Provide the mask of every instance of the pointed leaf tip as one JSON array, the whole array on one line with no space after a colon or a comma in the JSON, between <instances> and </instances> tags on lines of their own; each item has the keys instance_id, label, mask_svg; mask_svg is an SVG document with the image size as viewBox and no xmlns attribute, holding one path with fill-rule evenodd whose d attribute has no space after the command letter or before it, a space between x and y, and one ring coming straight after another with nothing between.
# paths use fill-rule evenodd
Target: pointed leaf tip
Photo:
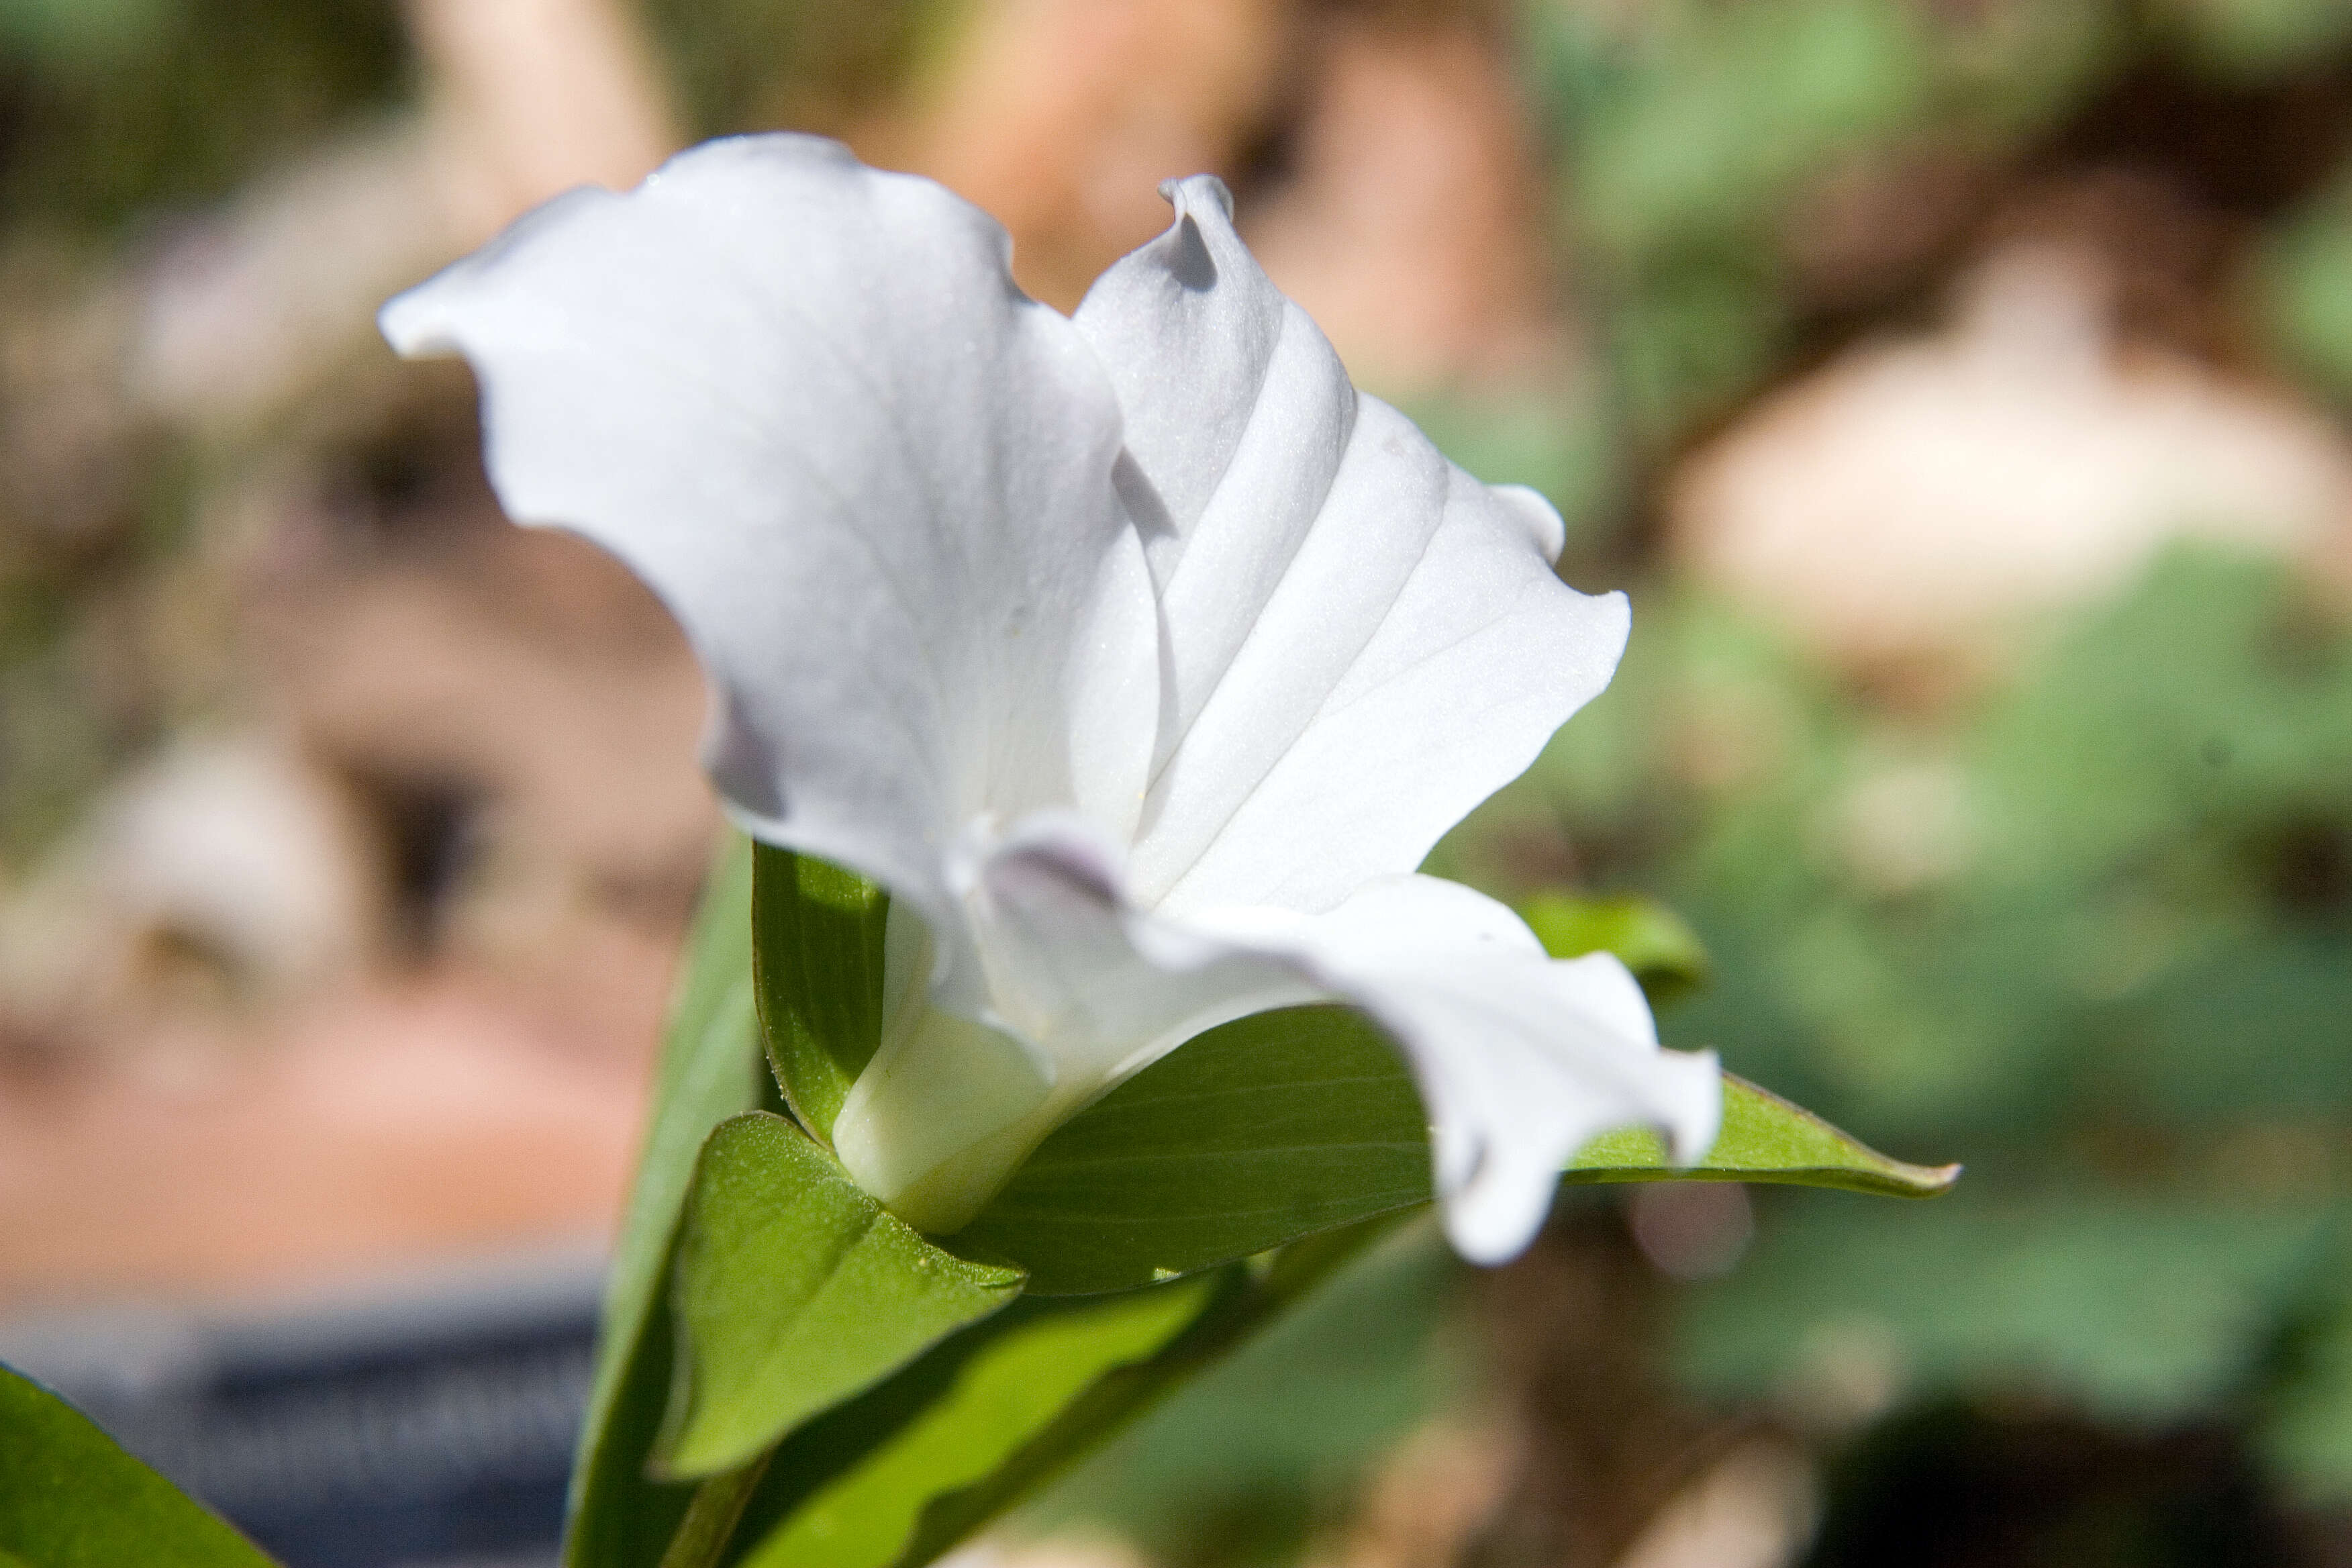
<instances>
[{"instance_id":1,"label":"pointed leaf tip","mask_svg":"<svg viewBox=\"0 0 2352 1568\"><path fill-rule=\"evenodd\" d=\"M1586 1145L1563 1174L1563 1181L1591 1183L1669 1179L1735 1181L1823 1186L1898 1197L1933 1197L1948 1191L1961 1175L1961 1165L1926 1166L1895 1160L1866 1146L1812 1113L1734 1075L1725 1073L1723 1129L1706 1156L1687 1169L1669 1166L1662 1141L1647 1129L1630 1129L1606 1134Z\"/></svg>"}]
</instances>

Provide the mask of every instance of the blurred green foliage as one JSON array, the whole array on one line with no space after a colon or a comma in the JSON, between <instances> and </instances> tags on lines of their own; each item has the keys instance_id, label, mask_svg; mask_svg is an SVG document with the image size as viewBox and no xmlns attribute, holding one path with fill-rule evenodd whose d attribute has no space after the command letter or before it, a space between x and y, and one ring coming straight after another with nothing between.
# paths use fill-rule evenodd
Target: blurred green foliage
<instances>
[{"instance_id":1,"label":"blurred green foliage","mask_svg":"<svg viewBox=\"0 0 2352 1568\"><path fill-rule=\"evenodd\" d=\"M1612 438L1599 444L1638 470L1665 456L1678 438L1769 378L1796 341L1807 301L1792 293L1789 250L1806 200L1823 179L1930 144L1951 144L1989 158L2016 146L2074 104L2114 62L2117 9L2073 0L2018 0L1993 6L1928 7L1896 0L1790 0L1727 7L1682 2L1625 8L1534 0L1525 9L1528 58L1558 165L1556 223L1611 394L1601 402Z\"/></svg>"},{"instance_id":2,"label":"blurred green foliage","mask_svg":"<svg viewBox=\"0 0 2352 1568\"><path fill-rule=\"evenodd\" d=\"M2073 145L2236 211L2240 249L2217 278L2236 337L2268 354L2257 369L2338 405L2352 401L2352 160L2342 85L2352 68L2352 8L2336 0L2209 0L1933 6L1874 0L1619 7L1528 0L1527 69L1554 134L1558 235L1592 355L1559 427L1511 447L1506 424L1452 448L1480 473L1538 483L1569 512L1577 581L1632 579L1639 611L1625 668L1528 775L1441 846L1432 866L1541 907L1530 864L1584 887L1643 894L1686 916L1707 953L1709 984L1662 1015L1669 1044L1720 1048L1727 1064L1901 1156L1966 1160L1969 1175L1945 1203L1895 1210L1832 1194L1759 1194L1759 1239L1728 1279L1685 1291L1676 1353L1694 1393L1839 1428L1956 1400L2049 1402L2126 1434L2222 1425L2249 1437L2284 1494L2318 1506L2352 1503L2352 636L2339 599L2277 563L2179 550L2114 597L2053 624L1998 677L1961 700L1886 702L1744 613L1659 576L1643 528L1659 476L1709 426L1888 311L1902 324L1937 264L1893 266L1859 304L1805 273L1819 197L1843 179L1939 160L1993 187L2060 171ZM2324 103L2284 178L2243 125L2152 124L2136 101L2170 104Z\"/></svg>"},{"instance_id":3,"label":"blurred green foliage","mask_svg":"<svg viewBox=\"0 0 2352 1568\"><path fill-rule=\"evenodd\" d=\"M2312 202L2272 236L2256 273L2257 291L2268 336L2289 363L2339 404L2352 402L2352 191L2338 190Z\"/></svg>"},{"instance_id":4,"label":"blurred green foliage","mask_svg":"<svg viewBox=\"0 0 2352 1568\"><path fill-rule=\"evenodd\" d=\"M2079 1131L2078 1159L2210 1183L2189 1142L2248 1117L2301 1116L2347 1101L2352 1068L2328 1028L2352 1001L2352 640L2283 568L2183 552L2033 660L2031 670L1968 712L1927 725L1833 700L1800 659L1762 635L1724 636L1725 612L1691 602L1650 617L1622 680L1582 727L1627 726L1620 749L1647 749L1647 763L1603 779L1561 775L1588 832L1669 850L1654 873L1717 959L1717 984L1675 1016L1675 1033L1726 1039L1733 1065L1815 1100L1878 1140L1964 1139L1980 1175L2011 1153L2041 1159L2057 1135ZM1664 800L1675 745L1713 743L1749 752L1702 764L1737 770L1727 784ZM1644 698L1678 715L1676 724L1642 723ZM2079 1128L2070 1102L2097 1114Z\"/></svg>"},{"instance_id":5,"label":"blurred green foliage","mask_svg":"<svg viewBox=\"0 0 2352 1568\"><path fill-rule=\"evenodd\" d=\"M289 6L278 0L4 0L0 14L0 205L16 226L38 222L77 232L110 232L170 210L219 199L268 163L395 100L408 81L405 41L395 0L318 0Z\"/></svg>"},{"instance_id":6,"label":"blurred green foliage","mask_svg":"<svg viewBox=\"0 0 2352 1568\"><path fill-rule=\"evenodd\" d=\"M849 5L751 0L646 0L644 9L661 47L688 132L698 137L782 127L837 131L856 110L898 81L948 31L959 9L950 0L896 0Z\"/></svg>"},{"instance_id":7,"label":"blurred green foliage","mask_svg":"<svg viewBox=\"0 0 2352 1568\"><path fill-rule=\"evenodd\" d=\"M1664 1018L1669 1043L1719 1047L1730 1068L1785 1090L1898 1153L1964 1156L1971 1173L1947 1204L1886 1213L1825 1195L1770 1199L1755 1254L1728 1279L1695 1294L1685 1325L1685 1361L1699 1387L1754 1400L1867 1372L1893 1395L2032 1391L2126 1423L2244 1416L2299 1486L2332 1496L2352 1488L2344 1344L2352 1247L2352 631L2284 566L2183 549L2115 601L2088 611L1978 700L1927 716L1853 702L1790 647L1717 604L1654 595L1621 679L1496 812L1562 814L1601 861L1685 914L1708 949L1713 984Z\"/></svg>"}]
</instances>

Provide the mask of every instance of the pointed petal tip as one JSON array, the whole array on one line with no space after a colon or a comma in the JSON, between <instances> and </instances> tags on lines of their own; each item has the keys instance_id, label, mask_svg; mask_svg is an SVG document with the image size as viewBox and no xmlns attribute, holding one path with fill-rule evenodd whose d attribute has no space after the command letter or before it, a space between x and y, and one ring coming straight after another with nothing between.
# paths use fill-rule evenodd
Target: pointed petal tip
<instances>
[{"instance_id":1,"label":"pointed petal tip","mask_svg":"<svg viewBox=\"0 0 2352 1568\"><path fill-rule=\"evenodd\" d=\"M437 340L425 303L417 297L429 285L421 285L390 299L379 308L376 317L376 329L396 353L404 358L417 358L454 352L456 345Z\"/></svg>"},{"instance_id":2,"label":"pointed petal tip","mask_svg":"<svg viewBox=\"0 0 2352 1568\"><path fill-rule=\"evenodd\" d=\"M463 259L389 299L379 308L375 319L378 331L395 353L405 359L423 359L461 353L463 346L450 323L449 295L457 276L469 265Z\"/></svg>"},{"instance_id":3,"label":"pointed petal tip","mask_svg":"<svg viewBox=\"0 0 2352 1568\"><path fill-rule=\"evenodd\" d=\"M1234 207L1230 189L1218 175L1204 173L1191 176L1163 180L1157 188L1161 197L1172 205L1178 222L1192 214L1196 205L1204 202L1213 204L1227 223L1233 221Z\"/></svg>"},{"instance_id":4,"label":"pointed petal tip","mask_svg":"<svg viewBox=\"0 0 2352 1568\"><path fill-rule=\"evenodd\" d=\"M1480 1268L1497 1268L1515 1260L1531 1246L1549 1215L1549 1191L1533 1206L1502 1192L1465 1193L1440 1205L1442 1226L1451 1247L1465 1261Z\"/></svg>"},{"instance_id":5,"label":"pointed petal tip","mask_svg":"<svg viewBox=\"0 0 2352 1568\"><path fill-rule=\"evenodd\" d=\"M1491 486L1492 493L1509 507L1516 518L1528 529L1529 536L1545 561L1556 565L1565 549L1567 534L1566 521L1547 497L1530 487L1516 484Z\"/></svg>"},{"instance_id":6,"label":"pointed petal tip","mask_svg":"<svg viewBox=\"0 0 2352 1568\"><path fill-rule=\"evenodd\" d=\"M1515 1238L1505 1238L1500 1234L1486 1236L1465 1228L1449 1218L1444 1226L1447 1240L1456 1254L1465 1261L1480 1268L1498 1268L1514 1261L1530 1247L1540 1227Z\"/></svg>"},{"instance_id":7,"label":"pointed petal tip","mask_svg":"<svg viewBox=\"0 0 2352 1568\"><path fill-rule=\"evenodd\" d=\"M451 321L458 280L485 268L506 252L520 247L537 229L555 226L567 209L652 191L701 172L761 162L799 161L854 172L862 168L848 146L835 139L803 132L772 132L721 137L675 153L627 192L591 184L562 191L516 218L487 244L387 300L377 311L378 331L403 358L424 358L461 353L465 348Z\"/></svg>"}]
</instances>

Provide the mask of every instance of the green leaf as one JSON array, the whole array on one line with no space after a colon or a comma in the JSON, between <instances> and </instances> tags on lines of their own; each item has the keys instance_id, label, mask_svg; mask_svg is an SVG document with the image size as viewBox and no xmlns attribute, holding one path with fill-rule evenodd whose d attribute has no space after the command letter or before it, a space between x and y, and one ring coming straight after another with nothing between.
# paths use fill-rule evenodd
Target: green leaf
<instances>
[{"instance_id":1,"label":"green leaf","mask_svg":"<svg viewBox=\"0 0 2352 1568\"><path fill-rule=\"evenodd\" d=\"M1077 1466L1024 1512L1016 1529L1022 1536L1102 1535L1150 1545L1159 1563L1207 1564L1231 1559L1237 1531L1245 1531L1253 1560L1298 1562L1318 1522L1328 1521L1334 1481L1362 1474L1428 1419L1473 1397L1480 1382L1477 1346L1457 1331L1465 1290L1479 1272L1453 1254L1428 1208L1411 1211L1309 1296Z\"/></svg>"},{"instance_id":2,"label":"green leaf","mask_svg":"<svg viewBox=\"0 0 2352 1568\"><path fill-rule=\"evenodd\" d=\"M832 1125L851 1086L878 1047L888 897L876 883L824 861L761 844L754 852L752 962L762 1031L772 1064L795 1116L817 1137L829 1142Z\"/></svg>"},{"instance_id":3,"label":"green leaf","mask_svg":"<svg viewBox=\"0 0 2352 1568\"><path fill-rule=\"evenodd\" d=\"M1378 1220L1288 1248L1261 1268L1235 1266L1217 1275L1101 1299L1026 1299L954 1337L884 1384L800 1428L779 1446L738 1535L756 1543L741 1562L767 1568L919 1568L1030 1495L1108 1436L1273 1321L1388 1228Z\"/></svg>"},{"instance_id":4,"label":"green leaf","mask_svg":"<svg viewBox=\"0 0 2352 1568\"><path fill-rule=\"evenodd\" d=\"M2352 1292L2347 1291L2346 1260L2339 1255L2322 1284L2333 1309L2289 1337L2272 1387L2259 1403L2254 1441L2299 1504L2311 1509L2341 1510L2352 1502Z\"/></svg>"},{"instance_id":5,"label":"green leaf","mask_svg":"<svg viewBox=\"0 0 2352 1568\"><path fill-rule=\"evenodd\" d=\"M782 1117L757 1112L732 1119L712 1133L697 1168L677 1252L674 1310L679 1342L670 1410L656 1449L658 1468L671 1476L709 1476L743 1465L809 1418L881 1380L956 1330L1001 1310L1020 1292L1019 1270L964 1259L937 1247L871 1198L803 1131Z\"/></svg>"},{"instance_id":6,"label":"green leaf","mask_svg":"<svg viewBox=\"0 0 2352 1568\"><path fill-rule=\"evenodd\" d=\"M2270 336L2284 356L2339 400L2352 392L2352 218L2340 191L2320 200L2284 224L2264 245L2254 277Z\"/></svg>"},{"instance_id":7,"label":"green leaf","mask_svg":"<svg viewBox=\"0 0 2352 1568\"><path fill-rule=\"evenodd\" d=\"M133 1563L153 1568L268 1568L270 1560L233 1529L132 1457L71 1405L27 1378L0 1366L0 1563L21 1563L45 1568L112 1568Z\"/></svg>"},{"instance_id":8,"label":"green leaf","mask_svg":"<svg viewBox=\"0 0 2352 1568\"><path fill-rule=\"evenodd\" d=\"M672 1337L666 1285L672 1246L698 1152L713 1126L760 1104L762 1089L751 975L751 856L750 841L735 837L713 874L688 947L687 967L667 1029L648 1133L606 1289L593 1382L572 1482L565 1557L572 1568L632 1568L656 1559L692 1495L689 1488L648 1480L645 1468L669 1395Z\"/></svg>"},{"instance_id":9,"label":"green leaf","mask_svg":"<svg viewBox=\"0 0 2352 1568\"><path fill-rule=\"evenodd\" d=\"M1614 954L1633 973L1654 1002L1661 1004L1706 983L1709 964L1703 944L1678 914L1662 903L1632 894L1589 898L1550 892L1529 899L1517 910L1553 957L1573 958L1601 951Z\"/></svg>"},{"instance_id":10,"label":"green leaf","mask_svg":"<svg viewBox=\"0 0 2352 1568\"><path fill-rule=\"evenodd\" d=\"M1628 1129L1593 1139L1570 1163L1562 1178L1570 1183L1601 1183L1670 1179L1755 1182L1835 1188L1895 1197L1929 1197L1948 1191L1961 1173L1958 1164L1929 1168L1896 1161L1876 1152L1814 1115L1732 1075L1725 1073L1723 1128L1707 1155L1694 1167L1677 1171L1667 1165L1663 1140L1647 1129Z\"/></svg>"},{"instance_id":11,"label":"green leaf","mask_svg":"<svg viewBox=\"0 0 2352 1568\"><path fill-rule=\"evenodd\" d=\"M1428 1132L1417 1093L1390 1043L1360 1016L1336 1006L1310 1006L1255 1015L1205 1033L1147 1068L1052 1134L974 1222L952 1239L956 1247L1009 1258L1030 1270L1030 1291L1047 1295L1116 1290L1181 1276L1431 1197Z\"/></svg>"},{"instance_id":12,"label":"green leaf","mask_svg":"<svg viewBox=\"0 0 2352 1568\"><path fill-rule=\"evenodd\" d=\"M1053 1424L1031 1438L989 1478L935 1500L925 1512L921 1532L896 1568L919 1568L1044 1487L1123 1428L1278 1321L1366 1250L1393 1233L1403 1216L1392 1213L1303 1240L1228 1273L1228 1281L1188 1329L1149 1361L1115 1370L1066 1407Z\"/></svg>"},{"instance_id":13,"label":"green leaf","mask_svg":"<svg viewBox=\"0 0 2352 1568\"><path fill-rule=\"evenodd\" d=\"M1146 1069L1051 1135L973 1225L952 1239L957 1249L1008 1258L1029 1270L1031 1292L1048 1295L1114 1290L1176 1277L1432 1198L1428 1131L1418 1097L1394 1049L1370 1023L1349 1010L1320 1005L1261 1014L1206 1033ZM1696 1179L1798 1183L1900 1195L1930 1195L1949 1186L1958 1170L1915 1167L1880 1155L1786 1101L1726 1075L1724 1133L1706 1159L1687 1171L1671 1167L1655 1135L1639 1131L1599 1138L1573 1161L1565 1179L1584 1182Z\"/></svg>"},{"instance_id":14,"label":"green leaf","mask_svg":"<svg viewBox=\"0 0 2352 1568\"><path fill-rule=\"evenodd\" d=\"M1135 1292L1058 1310L1027 1309L971 1348L919 1408L852 1466L817 1479L805 1462L818 1454L780 1452L771 1471L803 1476L802 1495L765 1532L746 1564L790 1564L793 1568L879 1568L899 1558L932 1499L984 1482L1111 1370L1150 1358L1198 1316L1213 1285L1205 1278L1164 1289Z\"/></svg>"}]
</instances>

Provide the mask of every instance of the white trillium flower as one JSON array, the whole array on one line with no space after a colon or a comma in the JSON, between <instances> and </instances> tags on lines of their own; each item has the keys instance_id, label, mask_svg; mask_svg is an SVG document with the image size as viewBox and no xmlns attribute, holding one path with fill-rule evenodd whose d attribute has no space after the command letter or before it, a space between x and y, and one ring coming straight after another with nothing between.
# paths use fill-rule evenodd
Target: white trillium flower
<instances>
[{"instance_id":1,"label":"white trillium flower","mask_svg":"<svg viewBox=\"0 0 2352 1568\"><path fill-rule=\"evenodd\" d=\"M714 685L707 763L734 818L756 837L855 868L890 891L884 1039L831 1129L837 1155L869 1193L929 1232L965 1225L1050 1130L1204 1028L1269 1007L1334 999L1362 1008L1399 1046L1428 1109L1448 1234L1467 1258L1499 1262L1532 1238L1566 1158L1599 1131L1646 1123L1687 1162L1715 1137L1721 1089L1713 1058L1662 1051L1636 983L1612 957L1554 961L1508 909L1414 869L1441 834L1517 773L1612 673L1629 626L1623 595L1583 596L1557 579L1561 520L1530 490L1486 487L1446 461L1403 416L1353 388L1328 342L1248 256L1213 177L1170 184L1173 226L1105 274L1072 319L1029 300L1010 280L1008 237L989 217L929 181L866 169L835 142L785 134L715 142L680 156L630 195L577 190L384 310L383 330L403 353L462 352L482 382L488 471L514 519L575 529L627 562L678 616Z\"/></svg>"}]
</instances>

